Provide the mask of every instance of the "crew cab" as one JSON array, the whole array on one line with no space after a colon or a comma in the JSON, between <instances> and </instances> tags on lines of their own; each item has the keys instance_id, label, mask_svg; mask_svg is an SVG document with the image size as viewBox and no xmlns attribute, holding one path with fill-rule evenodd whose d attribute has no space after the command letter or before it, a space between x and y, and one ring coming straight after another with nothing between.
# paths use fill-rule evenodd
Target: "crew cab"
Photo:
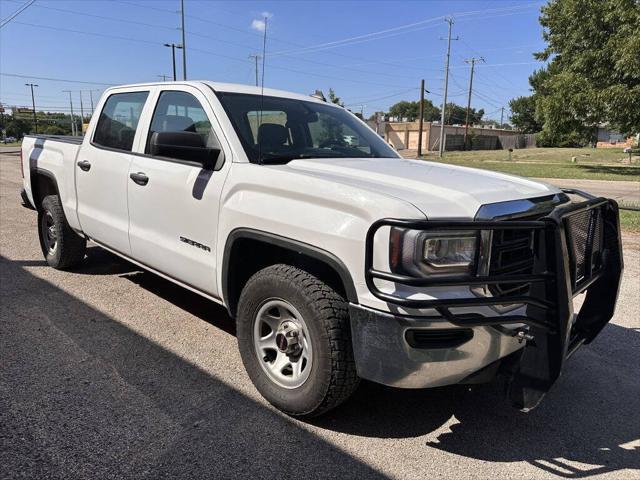
<instances>
[{"instance_id":1,"label":"crew cab","mask_svg":"<svg viewBox=\"0 0 640 480\"><path fill-rule=\"evenodd\" d=\"M40 244L47 262L56 269L80 269L88 241L226 307L237 323L237 340L245 368L257 389L273 405L292 416L309 417L324 413L349 398L361 378L400 388L420 388L489 381L502 372L508 377L511 403L525 411L535 407L560 375L571 354L581 345L592 341L613 315L622 268L618 213L616 202L510 175L400 157L384 140L346 109L322 98L240 85L196 81L121 86L105 91L84 137L27 136L22 145L25 198L37 209Z\"/></svg>"}]
</instances>

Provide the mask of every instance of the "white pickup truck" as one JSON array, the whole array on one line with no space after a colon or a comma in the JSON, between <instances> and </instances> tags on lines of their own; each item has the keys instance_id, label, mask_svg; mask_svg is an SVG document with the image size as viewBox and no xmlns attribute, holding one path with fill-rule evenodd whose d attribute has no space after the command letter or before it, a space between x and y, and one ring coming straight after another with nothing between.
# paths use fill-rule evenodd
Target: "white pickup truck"
<instances>
[{"instance_id":1,"label":"white pickup truck","mask_svg":"<svg viewBox=\"0 0 640 480\"><path fill-rule=\"evenodd\" d=\"M80 268L88 241L225 306L237 323L237 338L244 365L255 386L268 401L291 416L306 417L322 414L347 399L362 378L403 389L489 381L499 373L507 374L511 402L523 411L533 408L556 381L570 355L582 344L591 342L613 315L622 268L618 213L615 202L513 176L436 163L403 159L353 113L318 97L238 85L204 82L178 82L123 86L106 90L84 137L26 136L22 146L25 199L37 209L40 241L46 261L56 269ZM574 297L585 296L578 313L574 313Z\"/></svg>"}]
</instances>

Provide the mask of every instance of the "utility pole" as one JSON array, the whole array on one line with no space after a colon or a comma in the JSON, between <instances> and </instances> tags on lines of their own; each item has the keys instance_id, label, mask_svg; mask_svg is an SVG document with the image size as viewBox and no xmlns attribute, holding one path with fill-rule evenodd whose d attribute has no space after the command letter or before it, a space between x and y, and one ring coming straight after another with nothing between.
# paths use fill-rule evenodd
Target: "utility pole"
<instances>
[{"instance_id":1,"label":"utility pole","mask_svg":"<svg viewBox=\"0 0 640 480\"><path fill-rule=\"evenodd\" d=\"M94 111L94 107L93 96L92 94L93 90L89 90L90 96L91 112L91 116L93 115Z\"/></svg>"},{"instance_id":2,"label":"utility pole","mask_svg":"<svg viewBox=\"0 0 640 480\"><path fill-rule=\"evenodd\" d=\"M172 50L172 60L173 76L173 80L175 81L177 80L176 69L175 49L183 49L183 45L173 44L175 43L168 44L170 43L165 43L164 46L166 47L170 47Z\"/></svg>"},{"instance_id":3,"label":"utility pole","mask_svg":"<svg viewBox=\"0 0 640 480\"><path fill-rule=\"evenodd\" d=\"M445 130L445 114L447 98L448 88L449 63L450 59L451 36L452 26L454 22L452 17L448 17L444 19L448 24L448 40L445 69L445 77L444 94L442 106L440 131L439 148L439 157L443 157L444 152ZM458 40L457 36L454 40Z\"/></svg>"},{"instance_id":4,"label":"utility pole","mask_svg":"<svg viewBox=\"0 0 640 480\"><path fill-rule=\"evenodd\" d=\"M469 59L465 59L465 63L471 63L470 79L469 83L468 100L466 112L465 126L464 137L464 149L467 150L467 142L468 134L469 120L471 100L473 80L474 72L475 62L479 61L484 62L484 57L474 58Z\"/></svg>"},{"instance_id":5,"label":"utility pole","mask_svg":"<svg viewBox=\"0 0 640 480\"><path fill-rule=\"evenodd\" d=\"M418 141L417 156L420 157L422 156L422 142L423 132L424 110L424 103L425 83L423 78L421 81L420 93L419 114L419 120Z\"/></svg>"},{"instance_id":6,"label":"utility pole","mask_svg":"<svg viewBox=\"0 0 640 480\"><path fill-rule=\"evenodd\" d=\"M504 107L501 107L501 111L500 124L500 128L502 128L503 122L504 111Z\"/></svg>"},{"instance_id":7,"label":"utility pole","mask_svg":"<svg viewBox=\"0 0 640 480\"><path fill-rule=\"evenodd\" d=\"M80 91L80 106L81 112L80 131L81 135L85 134L84 133L84 113L83 106L82 91Z\"/></svg>"},{"instance_id":8,"label":"utility pole","mask_svg":"<svg viewBox=\"0 0 640 480\"><path fill-rule=\"evenodd\" d=\"M35 132L37 135L38 131L37 116L36 111L34 95L34 91L33 89L34 87L38 87L39 85L31 83L26 83L25 85L30 87L31 91L32 103L33 112L33 116Z\"/></svg>"},{"instance_id":9,"label":"utility pole","mask_svg":"<svg viewBox=\"0 0 640 480\"><path fill-rule=\"evenodd\" d=\"M258 62L260 58L261 60L261 55L257 54L250 54L248 58L256 60L255 61L255 82L256 86L259 86L258 73Z\"/></svg>"},{"instance_id":10,"label":"utility pole","mask_svg":"<svg viewBox=\"0 0 640 480\"><path fill-rule=\"evenodd\" d=\"M65 90L62 92L66 92L69 93L70 106L71 118L71 124L72 136L76 136L76 131L75 118L73 112L72 91L70 90Z\"/></svg>"},{"instance_id":11,"label":"utility pole","mask_svg":"<svg viewBox=\"0 0 640 480\"><path fill-rule=\"evenodd\" d=\"M182 44L181 48L183 49L182 55L183 61L183 80L187 80L186 56L186 51L185 28L185 23L184 0L181 0L181 22L182 40Z\"/></svg>"},{"instance_id":12,"label":"utility pole","mask_svg":"<svg viewBox=\"0 0 640 480\"><path fill-rule=\"evenodd\" d=\"M157 77L161 78L163 82L166 82L169 77L168 75L160 74L161 75L157 75Z\"/></svg>"}]
</instances>

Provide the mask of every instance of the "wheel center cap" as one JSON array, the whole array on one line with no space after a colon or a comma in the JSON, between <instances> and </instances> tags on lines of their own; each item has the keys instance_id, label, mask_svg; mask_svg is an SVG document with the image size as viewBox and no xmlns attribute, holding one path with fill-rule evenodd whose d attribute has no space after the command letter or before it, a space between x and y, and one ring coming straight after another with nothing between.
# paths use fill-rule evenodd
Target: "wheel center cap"
<instances>
[{"instance_id":1,"label":"wheel center cap","mask_svg":"<svg viewBox=\"0 0 640 480\"><path fill-rule=\"evenodd\" d=\"M301 346L299 342L300 333L300 329L295 323L286 321L280 325L276 333L276 345L281 352L291 356L299 353L301 349Z\"/></svg>"}]
</instances>

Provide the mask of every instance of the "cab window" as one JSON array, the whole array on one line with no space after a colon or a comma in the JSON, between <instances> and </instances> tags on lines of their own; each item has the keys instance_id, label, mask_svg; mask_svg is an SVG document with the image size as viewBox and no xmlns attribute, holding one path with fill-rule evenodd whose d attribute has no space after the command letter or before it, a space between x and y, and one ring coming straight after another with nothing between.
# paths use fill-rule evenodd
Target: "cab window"
<instances>
[{"instance_id":1,"label":"cab window","mask_svg":"<svg viewBox=\"0 0 640 480\"><path fill-rule=\"evenodd\" d=\"M204 146L219 148L219 144L212 129L211 123L202 106L195 96L189 93L180 91L163 91L160 95L153 115L147 138L145 153L150 153L150 144L153 133L158 132L189 132L196 133L202 136Z\"/></svg>"},{"instance_id":2,"label":"cab window","mask_svg":"<svg viewBox=\"0 0 640 480\"><path fill-rule=\"evenodd\" d=\"M127 93L119 93L110 95L103 108L98 121L93 139L93 143L100 146L126 151L131 151L138 123L145 103L148 96L148 92L131 92Z\"/></svg>"}]
</instances>

